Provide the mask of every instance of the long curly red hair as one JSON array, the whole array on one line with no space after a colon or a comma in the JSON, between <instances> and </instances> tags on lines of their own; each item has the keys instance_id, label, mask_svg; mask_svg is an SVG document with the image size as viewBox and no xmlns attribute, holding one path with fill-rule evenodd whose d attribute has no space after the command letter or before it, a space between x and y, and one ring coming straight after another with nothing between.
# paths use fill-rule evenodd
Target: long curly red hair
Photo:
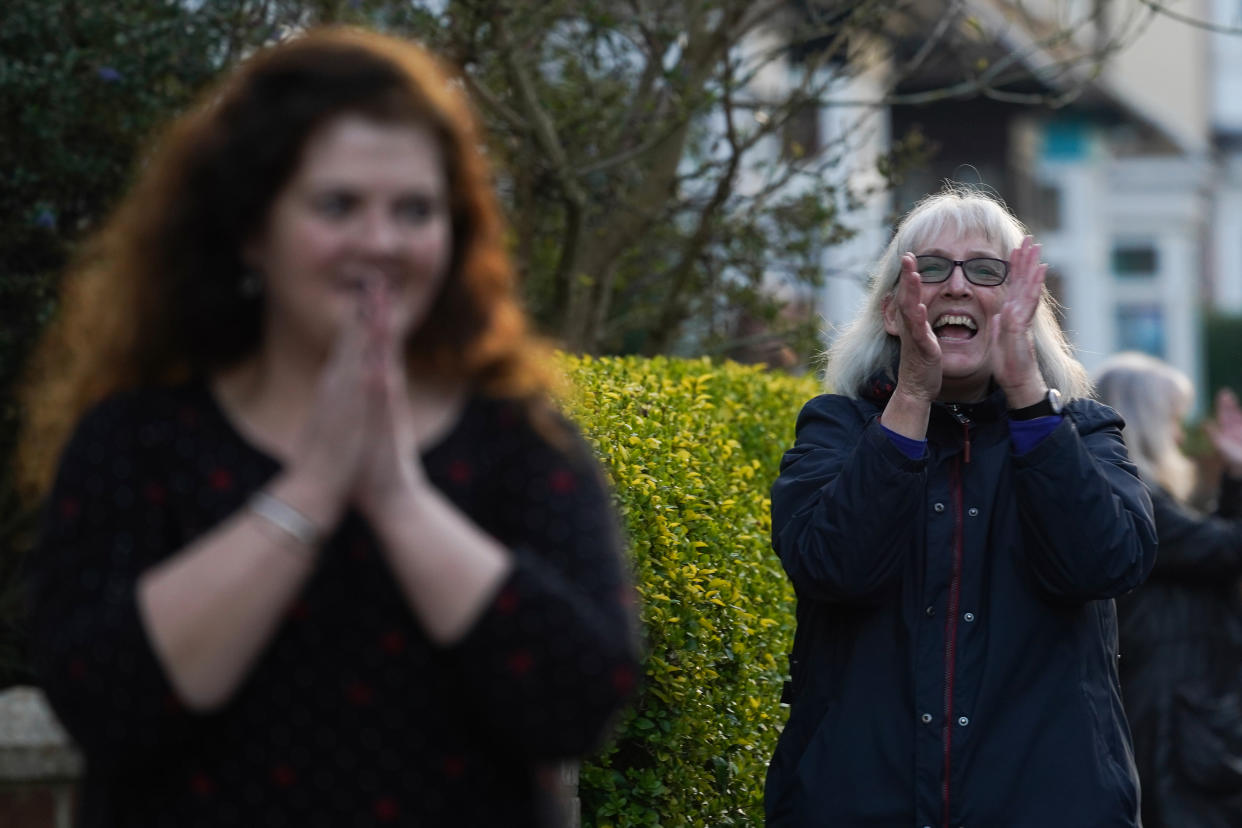
<instances>
[{"instance_id":1,"label":"long curly red hair","mask_svg":"<svg viewBox=\"0 0 1242 828\"><path fill-rule=\"evenodd\" d=\"M112 392L135 387L169 384L222 370L253 354L261 343L262 302L239 288L246 274L240 251L263 226L271 203L298 166L304 144L316 127L335 117L352 113L385 123L413 123L430 129L440 139L449 185L454 250L449 275L426 318L407 344L410 371L435 378L465 379L486 393L534 399L550 389L545 345L528 331L505 241L505 229L475 117L461 84L438 60L418 46L393 37L351 28L316 29L255 53L208 91L194 108L174 121L139 170L138 181L102 228L86 242L62 283L60 312L34 353L22 391L25 421L18 457L19 478L28 494L44 492L68 433L86 409Z\"/></svg>"}]
</instances>

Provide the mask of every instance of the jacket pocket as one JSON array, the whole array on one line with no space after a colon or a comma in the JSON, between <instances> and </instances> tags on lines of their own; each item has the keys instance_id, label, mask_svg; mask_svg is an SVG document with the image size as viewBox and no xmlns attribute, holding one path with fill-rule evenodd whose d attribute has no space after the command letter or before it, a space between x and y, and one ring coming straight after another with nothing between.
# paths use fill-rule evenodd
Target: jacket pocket
<instances>
[{"instance_id":1,"label":"jacket pocket","mask_svg":"<svg viewBox=\"0 0 1242 828\"><path fill-rule=\"evenodd\" d=\"M1095 782L1105 791L1114 796L1120 807L1120 813L1137 815L1139 808L1139 792L1137 775L1123 709L1111 679L1101 676L1091 681L1084 681L1082 689L1095 749Z\"/></svg>"},{"instance_id":2,"label":"jacket pocket","mask_svg":"<svg viewBox=\"0 0 1242 828\"><path fill-rule=\"evenodd\" d=\"M783 819L795 819L793 795L798 783L798 773L812 739L822 726L833 706L825 699L812 699L804 696L794 702L785 728L779 737L776 749L767 771L764 793L766 819L769 826L781 825Z\"/></svg>"},{"instance_id":3,"label":"jacket pocket","mask_svg":"<svg viewBox=\"0 0 1242 828\"><path fill-rule=\"evenodd\" d=\"M1233 793L1242 791L1242 692L1214 692L1204 683L1188 683L1178 687L1173 696L1171 714L1171 736L1174 763L1180 773L1188 782L1205 791L1216 793Z\"/></svg>"}]
</instances>

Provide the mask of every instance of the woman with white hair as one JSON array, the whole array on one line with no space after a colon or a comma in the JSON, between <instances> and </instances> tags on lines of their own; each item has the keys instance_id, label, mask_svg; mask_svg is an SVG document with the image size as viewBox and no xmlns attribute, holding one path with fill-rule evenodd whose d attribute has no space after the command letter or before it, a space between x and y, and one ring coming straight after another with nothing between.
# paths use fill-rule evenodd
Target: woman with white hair
<instances>
[{"instance_id":1,"label":"woman with white hair","mask_svg":"<svg viewBox=\"0 0 1242 828\"><path fill-rule=\"evenodd\" d=\"M1012 828L1138 826L1138 785L1118 689L1114 598L1140 585L1154 563L1155 541L1149 498L1126 455L1117 415L1091 399L1085 371L1073 358L1052 311L1038 248L1001 202L972 189L953 186L920 202L903 220L873 273L869 302L829 352L828 393L806 403L772 491L773 543L796 590L798 622L787 698L793 706L769 769L765 794L768 826L1004 826Z\"/></svg>"},{"instance_id":2,"label":"woman with white hair","mask_svg":"<svg viewBox=\"0 0 1242 828\"><path fill-rule=\"evenodd\" d=\"M1187 505L1196 478L1194 466L1181 450L1182 422L1192 407L1193 389L1188 377L1165 363L1140 353L1121 353L1109 359L1101 368L1097 386L1100 399L1125 417L1123 437L1151 494L1160 549L1151 577L1142 588L1118 600L1122 654L1120 677L1142 786L1142 815L1145 828L1231 828L1242 824L1242 611L1239 588L1242 583L1242 410L1235 395L1226 388L1216 396L1216 419L1205 428L1221 459L1223 471L1214 514L1202 514Z\"/></svg>"}]
</instances>

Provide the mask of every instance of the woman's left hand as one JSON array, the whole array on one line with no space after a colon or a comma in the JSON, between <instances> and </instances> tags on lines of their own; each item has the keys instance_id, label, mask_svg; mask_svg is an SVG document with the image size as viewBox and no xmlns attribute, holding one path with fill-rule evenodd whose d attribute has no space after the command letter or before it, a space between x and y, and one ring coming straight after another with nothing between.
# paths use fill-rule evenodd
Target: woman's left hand
<instances>
[{"instance_id":1,"label":"woman's left hand","mask_svg":"<svg viewBox=\"0 0 1242 828\"><path fill-rule=\"evenodd\" d=\"M1220 454L1229 475L1233 477L1242 477L1242 407L1233 391L1227 388L1221 388L1217 395L1216 402L1215 418L1205 423L1205 431Z\"/></svg>"},{"instance_id":2,"label":"woman's left hand","mask_svg":"<svg viewBox=\"0 0 1242 828\"><path fill-rule=\"evenodd\" d=\"M1010 256L1010 271L1003 305L991 321L992 376L1004 392L1011 408L1019 408L1034 404L1044 397L1047 387L1038 365L1031 328L1041 297L1048 265L1039 262L1041 247L1027 235Z\"/></svg>"},{"instance_id":3,"label":"woman's left hand","mask_svg":"<svg viewBox=\"0 0 1242 828\"><path fill-rule=\"evenodd\" d=\"M376 527L395 505L399 511L402 500L416 494L426 479L419 463L401 344L393 333L390 289L382 279L376 279L368 285L366 297L369 327L368 348L366 355L367 432L366 444L352 498L353 505Z\"/></svg>"}]
</instances>

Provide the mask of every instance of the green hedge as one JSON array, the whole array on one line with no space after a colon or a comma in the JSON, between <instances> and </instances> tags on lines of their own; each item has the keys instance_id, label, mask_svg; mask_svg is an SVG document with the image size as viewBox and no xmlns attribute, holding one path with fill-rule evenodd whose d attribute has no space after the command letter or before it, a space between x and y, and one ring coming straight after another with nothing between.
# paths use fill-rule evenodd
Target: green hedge
<instances>
[{"instance_id":1,"label":"green hedge","mask_svg":"<svg viewBox=\"0 0 1242 828\"><path fill-rule=\"evenodd\" d=\"M700 360L564 357L575 392L570 411L595 446L612 479L629 535L648 648L644 685L635 707L625 715L617 742L582 768L580 792L585 827L762 825L763 775L785 715L778 702L793 630L793 594L770 544L769 490L801 405L819 390L813 380L770 373L758 368Z\"/></svg>"}]
</instances>

